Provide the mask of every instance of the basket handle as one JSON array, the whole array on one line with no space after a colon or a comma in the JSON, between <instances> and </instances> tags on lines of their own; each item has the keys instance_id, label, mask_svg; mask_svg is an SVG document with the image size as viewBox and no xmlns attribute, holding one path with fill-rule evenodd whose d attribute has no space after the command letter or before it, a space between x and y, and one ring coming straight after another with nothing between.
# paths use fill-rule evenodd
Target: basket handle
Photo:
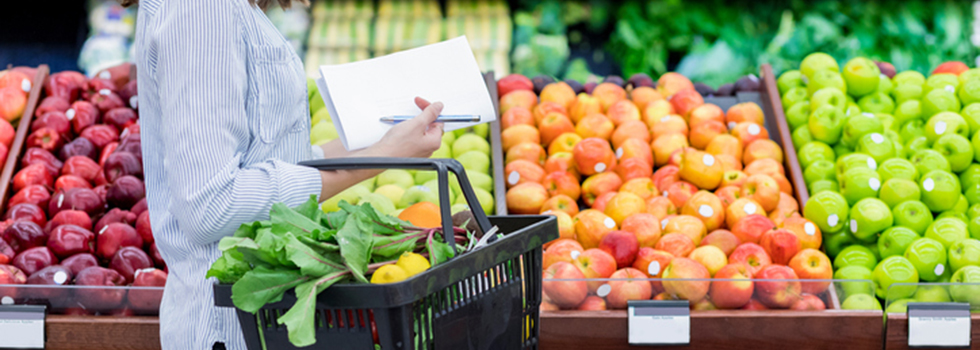
<instances>
[{"instance_id":1,"label":"basket handle","mask_svg":"<svg viewBox=\"0 0 980 350\"><path fill-rule=\"evenodd\" d=\"M442 158L405 158L383 157L351 157L347 158L333 158L312 160L299 163L301 165L312 167L321 170L391 169L402 169L435 170L438 175L439 196L442 221L444 242L450 243L454 250L454 256L458 256L459 252L454 240L449 240L446 235L453 232L453 227L449 196L448 172L455 174L460 185L462 192L481 231L485 233L490 231L491 225L487 216L482 210L473 210L473 208L482 208L473 190L462 165L456 159Z\"/></svg>"}]
</instances>

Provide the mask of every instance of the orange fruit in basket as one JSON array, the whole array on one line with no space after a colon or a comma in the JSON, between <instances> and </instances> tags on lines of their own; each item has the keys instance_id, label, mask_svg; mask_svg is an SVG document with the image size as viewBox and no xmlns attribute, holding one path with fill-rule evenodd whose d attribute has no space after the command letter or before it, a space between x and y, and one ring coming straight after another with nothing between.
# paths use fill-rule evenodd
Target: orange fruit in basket
<instances>
[{"instance_id":1,"label":"orange fruit in basket","mask_svg":"<svg viewBox=\"0 0 980 350\"><path fill-rule=\"evenodd\" d=\"M399 214L398 218L418 227L425 228L433 228L442 227L440 207L430 202L419 202L406 208Z\"/></svg>"}]
</instances>

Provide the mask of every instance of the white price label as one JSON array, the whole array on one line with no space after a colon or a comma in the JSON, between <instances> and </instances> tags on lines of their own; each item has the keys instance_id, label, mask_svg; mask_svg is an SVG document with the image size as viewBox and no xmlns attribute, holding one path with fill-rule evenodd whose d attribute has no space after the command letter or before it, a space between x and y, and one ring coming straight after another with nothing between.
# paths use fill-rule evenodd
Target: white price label
<instances>
[{"instance_id":1,"label":"white price label","mask_svg":"<svg viewBox=\"0 0 980 350\"><path fill-rule=\"evenodd\" d=\"M963 303L908 303L908 347L964 347L969 348L971 344L971 321L969 304Z\"/></svg>"},{"instance_id":2,"label":"white price label","mask_svg":"<svg viewBox=\"0 0 980 350\"><path fill-rule=\"evenodd\" d=\"M4 305L0 307L0 340L0 349L45 349L45 306L31 305Z\"/></svg>"},{"instance_id":3,"label":"white price label","mask_svg":"<svg viewBox=\"0 0 980 350\"><path fill-rule=\"evenodd\" d=\"M688 301L635 300L628 302L628 340L630 345L688 345L690 341L690 311Z\"/></svg>"}]
</instances>

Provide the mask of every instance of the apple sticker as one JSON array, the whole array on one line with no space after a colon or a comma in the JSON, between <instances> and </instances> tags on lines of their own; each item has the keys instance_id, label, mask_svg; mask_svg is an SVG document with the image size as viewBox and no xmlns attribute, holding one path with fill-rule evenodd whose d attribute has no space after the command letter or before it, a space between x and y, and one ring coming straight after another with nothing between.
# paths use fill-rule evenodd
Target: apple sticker
<instances>
[{"instance_id":1,"label":"apple sticker","mask_svg":"<svg viewBox=\"0 0 980 350\"><path fill-rule=\"evenodd\" d=\"M947 126L945 121L938 121L935 126L935 133L938 134L943 134L945 131Z\"/></svg>"},{"instance_id":2,"label":"apple sticker","mask_svg":"<svg viewBox=\"0 0 980 350\"><path fill-rule=\"evenodd\" d=\"M545 210L547 211L540 213L543 215L548 215L552 213L553 211L549 209L550 210Z\"/></svg>"},{"instance_id":3,"label":"apple sticker","mask_svg":"<svg viewBox=\"0 0 980 350\"><path fill-rule=\"evenodd\" d=\"M99 94L105 96L107 96L111 94L111 90L107 89L101 89L100 91L99 89Z\"/></svg>"},{"instance_id":4,"label":"apple sticker","mask_svg":"<svg viewBox=\"0 0 980 350\"><path fill-rule=\"evenodd\" d=\"M728 128L730 129L734 129L737 124L733 121L732 121L728 123Z\"/></svg>"},{"instance_id":5,"label":"apple sticker","mask_svg":"<svg viewBox=\"0 0 980 350\"><path fill-rule=\"evenodd\" d=\"M659 274L661 268L659 262L657 261L652 261L648 266L648 271L647 271L650 276L655 276Z\"/></svg>"},{"instance_id":6,"label":"apple sticker","mask_svg":"<svg viewBox=\"0 0 980 350\"><path fill-rule=\"evenodd\" d=\"M876 170L877 165L875 160L872 158L868 158L867 161L868 167L872 170Z\"/></svg>"},{"instance_id":7,"label":"apple sticker","mask_svg":"<svg viewBox=\"0 0 980 350\"><path fill-rule=\"evenodd\" d=\"M508 176L508 182L511 186L515 185L519 182L520 178L520 174L516 171L512 171Z\"/></svg>"},{"instance_id":8,"label":"apple sticker","mask_svg":"<svg viewBox=\"0 0 980 350\"><path fill-rule=\"evenodd\" d=\"M935 187L935 184L933 179L931 178L927 178L923 183L923 188L928 192L932 191Z\"/></svg>"},{"instance_id":9,"label":"apple sticker","mask_svg":"<svg viewBox=\"0 0 980 350\"><path fill-rule=\"evenodd\" d=\"M815 235L816 230L814 224L810 222L806 222L804 226L804 231L806 234L811 236Z\"/></svg>"},{"instance_id":10,"label":"apple sticker","mask_svg":"<svg viewBox=\"0 0 980 350\"><path fill-rule=\"evenodd\" d=\"M668 223L668 219L664 219L661 221L662 229L665 229Z\"/></svg>"},{"instance_id":11,"label":"apple sticker","mask_svg":"<svg viewBox=\"0 0 980 350\"><path fill-rule=\"evenodd\" d=\"M752 215L750 214L755 214L757 210L757 206L753 203L747 203L743 208L744 212L747 214Z\"/></svg>"},{"instance_id":12,"label":"apple sticker","mask_svg":"<svg viewBox=\"0 0 980 350\"><path fill-rule=\"evenodd\" d=\"M611 286L608 284L603 284L598 288L596 292L597 296L602 297L606 297L611 291Z\"/></svg>"},{"instance_id":13,"label":"apple sticker","mask_svg":"<svg viewBox=\"0 0 980 350\"><path fill-rule=\"evenodd\" d=\"M713 214L713 209L708 205L703 204L699 207L698 211L701 216L706 217L711 217L714 213Z\"/></svg>"},{"instance_id":14,"label":"apple sticker","mask_svg":"<svg viewBox=\"0 0 980 350\"><path fill-rule=\"evenodd\" d=\"M600 173L605 171L607 167L604 163L601 162L596 164L595 163L594 170L596 173Z\"/></svg>"},{"instance_id":15,"label":"apple sticker","mask_svg":"<svg viewBox=\"0 0 980 350\"><path fill-rule=\"evenodd\" d=\"M21 83L21 89L25 92L29 93L31 89L32 85L29 79L23 79Z\"/></svg>"},{"instance_id":16,"label":"apple sticker","mask_svg":"<svg viewBox=\"0 0 980 350\"><path fill-rule=\"evenodd\" d=\"M73 108L69 108L65 113L66 116L69 121L73 120L74 116L75 116L76 112Z\"/></svg>"},{"instance_id":17,"label":"apple sticker","mask_svg":"<svg viewBox=\"0 0 980 350\"><path fill-rule=\"evenodd\" d=\"M934 273L938 276L942 275L943 274L945 269L943 264L937 264L934 270Z\"/></svg>"},{"instance_id":18,"label":"apple sticker","mask_svg":"<svg viewBox=\"0 0 980 350\"><path fill-rule=\"evenodd\" d=\"M138 109L138 98L136 94L129 99L129 102L131 106L131 108L136 109Z\"/></svg>"},{"instance_id":19,"label":"apple sticker","mask_svg":"<svg viewBox=\"0 0 980 350\"><path fill-rule=\"evenodd\" d=\"M878 191L881 185L880 180L876 178L870 178L869 181L869 186L872 190L877 191Z\"/></svg>"},{"instance_id":20,"label":"apple sticker","mask_svg":"<svg viewBox=\"0 0 980 350\"><path fill-rule=\"evenodd\" d=\"M713 165L715 162L715 158L710 154L705 154L702 160L704 165L709 166L713 166Z\"/></svg>"},{"instance_id":21,"label":"apple sticker","mask_svg":"<svg viewBox=\"0 0 980 350\"><path fill-rule=\"evenodd\" d=\"M668 191L664 191L662 195L664 196L662 197L668 197Z\"/></svg>"},{"instance_id":22,"label":"apple sticker","mask_svg":"<svg viewBox=\"0 0 980 350\"><path fill-rule=\"evenodd\" d=\"M749 135L750 134L754 136L757 135L761 132L759 125L752 123L748 128Z\"/></svg>"},{"instance_id":23,"label":"apple sticker","mask_svg":"<svg viewBox=\"0 0 980 350\"><path fill-rule=\"evenodd\" d=\"M665 116L660 119L660 122L665 122L669 120L669 115L667 116Z\"/></svg>"},{"instance_id":24,"label":"apple sticker","mask_svg":"<svg viewBox=\"0 0 980 350\"><path fill-rule=\"evenodd\" d=\"M615 153L616 158L619 159L621 158L624 152L622 147L618 147Z\"/></svg>"},{"instance_id":25,"label":"apple sticker","mask_svg":"<svg viewBox=\"0 0 980 350\"><path fill-rule=\"evenodd\" d=\"M955 93L955 87L951 85L946 85L944 88L947 92L951 93Z\"/></svg>"},{"instance_id":26,"label":"apple sticker","mask_svg":"<svg viewBox=\"0 0 980 350\"><path fill-rule=\"evenodd\" d=\"M570 252L570 255L573 260L578 258L580 256L581 252L576 250Z\"/></svg>"},{"instance_id":27,"label":"apple sticker","mask_svg":"<svg viewBox=\"0 0 980 350\"><path fill-rule=\"evenodd\" d=\"M850 222L850 229L852 233L856 233L858 229L858 225L855 219L852 219Z\"/></svg>"},{"instance_id":28,"label":"apple sticker","mask_svg":"<svg viewBox=\"0 0 980 350\"><path fill-rule=\"evenodd\" d=\"M884 142L884 136L878 133L874 133L870 135L871 139L871 140L877 144L882 144L880 143Z\"/></svg>"},{"instance_id":29,"label":"apple sticker","mask_svg":"<svg viewBox=\"0 0 980 350\"><path fill-rule=\"evenodd\" d=\"M68 276L67 275L64 271L59 271L54 274L53 279L54 282L59 285L63 285L67 280Z\"/></svg>"},{"instance_id":30,"label":"apple sticker","mask_svg":"<svg viewBox=\"0 0 980 350\"><path fill-rule=\"evenodd\" d=\"M606 217L608 218L604 219L604 224L606 227L611 229L615 227L616 224L615 221L611 218Z\"/></svg>"},{"instance_id":31,"label":"apple sticker","mask_svg":"<svg viewBox=\"0 0 980 350\"><path fill-rule=\"evenodd\" d=\"M866 113L862 113L861 115L869 118L874 118L874 115L871 113L870 113L864 112Z\"/></svg>"},{"instance_id":32,"label":"apple sticker","mask_svg":"<svg viewBox=\"0 0 980 350\"><path fill-rule=\"evenodd\" d=\"M828 225L832 227L836 226L839 222L839 218L837 214L830 214L832 215L828 216L827 221Z\"/></svg>"},{"instance_id":33,"label":"apple sticker","mask_svg":"<svg viewBox=\"0 0 980 350\"><path fill-rule=\"evenodd\" d=\"M0 298L0 305L11 305L14 303L14 299L9 296L5 296L2 298Z\"/></svg>"}]
</instances>

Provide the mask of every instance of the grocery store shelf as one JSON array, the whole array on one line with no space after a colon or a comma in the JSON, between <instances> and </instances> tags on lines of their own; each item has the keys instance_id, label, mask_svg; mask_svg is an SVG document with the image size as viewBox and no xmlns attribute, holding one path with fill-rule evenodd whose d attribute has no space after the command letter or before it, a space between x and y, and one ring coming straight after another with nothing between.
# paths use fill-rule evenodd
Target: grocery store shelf
<instances>
[{"instance_id":1,"label":"grocery store shelf","mask_svg":"<svg viewBox=\"0 0 980 350\"><path fill-rule=\"evenodd\" d=\"M51 350L69 349L76 350L115 350L160 349L159 330L159 318L143 316L89 316L49 315L46 319L46 349Z\"/></svg>"}]
</instances>

